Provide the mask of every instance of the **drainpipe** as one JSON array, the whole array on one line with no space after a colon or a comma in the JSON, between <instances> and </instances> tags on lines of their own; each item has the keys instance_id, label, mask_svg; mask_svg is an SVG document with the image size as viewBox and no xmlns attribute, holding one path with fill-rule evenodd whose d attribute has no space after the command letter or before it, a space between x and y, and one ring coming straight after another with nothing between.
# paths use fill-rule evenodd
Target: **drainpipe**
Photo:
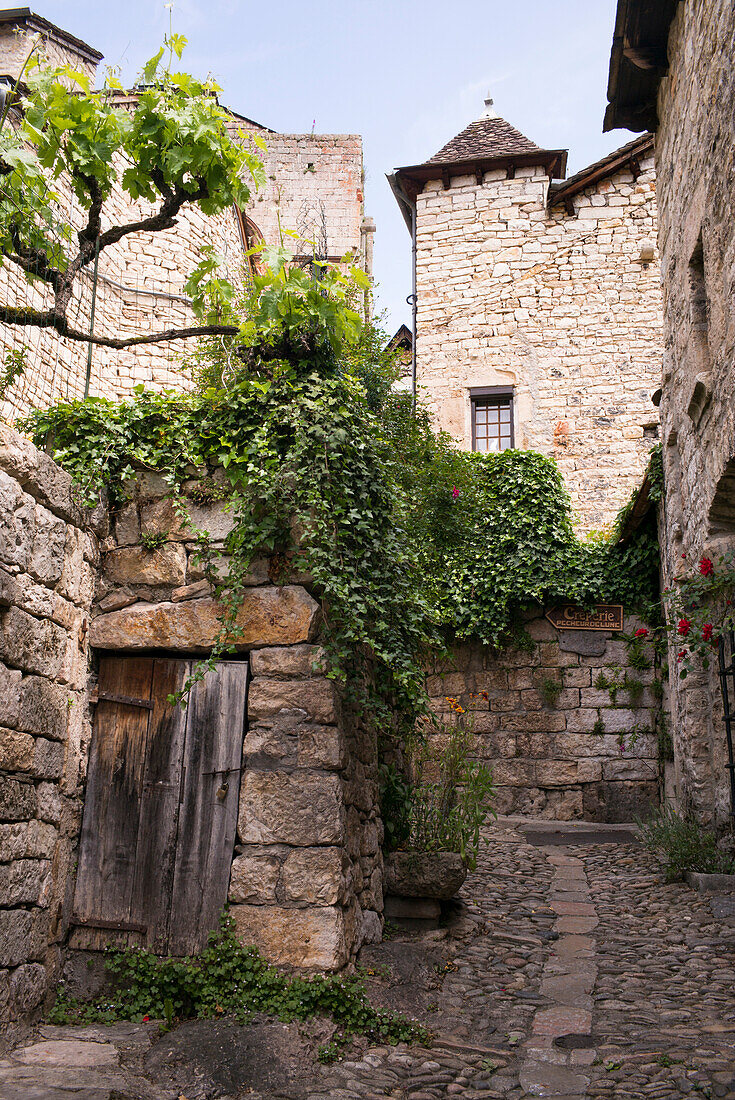
<instances>
[{"instance_id":1,"label":"drainpipe","mask_svg":"<svg viewBox=\"0 0 735 1100\"><path fill-rule=\"evenodd\" d=\"M412 409L414 413L416 409L417 387L417 364L416 355L417 333L417 295L416 274L417 262L416 204L413 203L411 209L412 262L412 293L408 296L407 301L412 307L412 332L413 330L411 371L412 383Z\"/></svg>"}]
</instances>

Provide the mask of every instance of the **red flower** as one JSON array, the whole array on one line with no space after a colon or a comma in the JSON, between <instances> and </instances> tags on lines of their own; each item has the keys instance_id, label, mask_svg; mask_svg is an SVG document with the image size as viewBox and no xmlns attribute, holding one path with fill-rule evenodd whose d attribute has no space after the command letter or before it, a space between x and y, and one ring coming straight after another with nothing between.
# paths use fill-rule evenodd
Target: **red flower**
<instances>
[{"instance_id":1,"label":"red flower","mask_svg":"<svg viewBox=\"0 0 735 1100\"><path fill-rule=\"evenodd\" d=\"M709 576L713 574L714 570L712 561L704 556L700 561L699 565L699 569L702 576Z\"/></svg>"},{"instance_id":2,"label":"red flower","mask_svg":"<svg viewBox=\"0 0 735 1100\"><path fill-rule=\"evenodd\" d=\"M712 624L708 623L704 625L702 633L702 639L705 641L710 641L713 636L713 628Z\"/></svg>"},{"instance_id":3,"label":"red flower","mask_svg":"<svg viewBox=\"0 0 735 1100\"><path fill-rule=\"evenodd\" d=\"M455 500L459 497L460 493L456 486L453 486L452 493L453 500Z\"/></svg>"},{"instance_id":4,"label":"red flower","mask_svg":"<svg viewBox=\"0 0 735 1100\"><path fill-rule=\"evenodd\" d=\"M685 650L681 650L677 655L677 662L679 662L686 657L687 653L687 651Z\"/></svg>"},{"instance_id":5,"label":"red flower","mask_svg":"<svg viewBox=\"0 0 735 1100\"><path fill-rule=\"evenodd\" d=\"M686 559L686 553L682 553L681 557L683 558L681 559Z\"/></svg>"},{"instance_id":6,"label":"red flower","mask_svg":"<svg viewBox=\"0 0 735 1100\"><path fill-rule=\"evenodd\" d=\"M677 633L682 636L687 636L690 630L691 625L690 621L685 619L681 619L678 624Z\"/></svg>"},{"instance_id":7,"label":"red flower","mask_svg":"<svg viewBox=\"0 0 735 1100\"><path fill-rule=\"evenodd\" d=\"M635 631L635 637L646 637L649 633L646 628L640 628Z\"/></svg>"},{"instance_id":8,"label":"red flower","mask_svg":"<svg viewBox=\"0 0 735 1100\"><path fill-rule=\"evenodd\" d=\"M150 1016L148 1015L144 1015L142 1018L143 1022L147 1022L150 1020Z\"/></svg>"}]
</instances>

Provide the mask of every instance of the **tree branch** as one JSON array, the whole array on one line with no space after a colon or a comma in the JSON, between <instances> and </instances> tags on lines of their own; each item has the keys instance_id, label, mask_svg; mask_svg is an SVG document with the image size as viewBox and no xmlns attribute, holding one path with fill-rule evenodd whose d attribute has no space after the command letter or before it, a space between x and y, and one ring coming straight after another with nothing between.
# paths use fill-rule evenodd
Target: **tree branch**
<instances>
[{"instance_id":1,"label":"tree branch","mask_svg":"<svg viewBox=\"0 0 735 1100\"><path fill-rule=\"evenodd\" d=\"M52 310L46 311L25 310L0 305L0 323L52 329L62 336L76 341L119 350L141 345L205 336L236 336L239 330L236 325L213 325L193 326L177 329L170 329L157 333L121 339L117 339L87 334L70 326L65 316Z\"/></svg>"}]
</instances>

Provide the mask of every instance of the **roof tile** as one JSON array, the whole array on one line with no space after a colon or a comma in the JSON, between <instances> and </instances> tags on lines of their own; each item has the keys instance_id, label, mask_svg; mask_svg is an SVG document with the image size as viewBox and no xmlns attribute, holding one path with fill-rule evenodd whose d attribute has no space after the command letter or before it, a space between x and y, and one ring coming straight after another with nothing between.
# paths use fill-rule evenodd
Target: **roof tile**
<instances>
[{"instance_id":1,"label":"roof tile","mask_svg":"<svg viewBox=\"0 0 735 1100\"><path fill-rule=\"evenodd\" d=\"M497 116L482 118L469 124L465 129L440 149L427 163L446 163L457 161L534 152L540 148L502 118Z\"/></svg>"}]
</instances>

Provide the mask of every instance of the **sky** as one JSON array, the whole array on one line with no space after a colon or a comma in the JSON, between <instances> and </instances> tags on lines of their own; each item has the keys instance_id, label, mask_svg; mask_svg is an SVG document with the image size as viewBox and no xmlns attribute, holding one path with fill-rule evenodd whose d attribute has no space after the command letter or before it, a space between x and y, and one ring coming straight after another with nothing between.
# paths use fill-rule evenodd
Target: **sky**
<instances>
[{"instance_id":1,"label":"sky","mask_svg":"<svg viewBox=\"0 0 735 1100\"><path fill-rule=\"evenodd\" d=\"M329 133L359 133L363 136L366 177L365 212L376 220L375 267L377 309L387 311L384 324L389 334L410 320L411 265L410 236L384 176L399 166L423 162L482 112L488 90L499 114L543 148L569 148L569 175L633 138L626 130L601 134L616 0L438 0L266 0L257 4L238 0L175 0L172 15L174 30L190 39L181 66L198 75L212 74L223 88L222 103L277 131ZM105 53L105 64L121 67L123 82L131 85L143 62L156 51L169 27L169 13L162 0L35 0L31 9Z\"/></svg>"}]
</instances>

